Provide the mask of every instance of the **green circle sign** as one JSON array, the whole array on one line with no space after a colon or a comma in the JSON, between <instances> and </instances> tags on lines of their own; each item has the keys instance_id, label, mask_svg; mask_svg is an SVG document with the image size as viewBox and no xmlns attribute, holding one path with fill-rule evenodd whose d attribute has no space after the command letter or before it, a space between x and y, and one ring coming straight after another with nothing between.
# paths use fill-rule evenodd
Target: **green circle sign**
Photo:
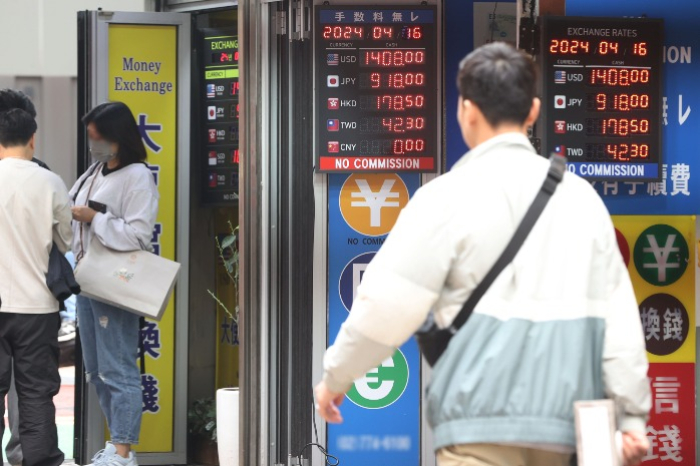
<instances>
[{"instance_id":1,"label":"green circle sign","mask_svg":"<svg viewBox=\"0 0 700 466\"><path fill-rule=\"evenodd\" d=\"M408 385L409 375L409 370L406 358L401 351L397 350L392 358L386 360L378 367L369 372L362 378L356 381L347 395L351 402L365 409L381 409L391 405L401 398Z\"/></svg>"},{"instance_id":2,"label":"green circle sign","mask_svg":"<svg viewBox=\"0 0 700 466\"><path fill-rule=\"evenodd\" d=\"M641 234L636 243L634 251L634 260L637 271L643 279L655 286L668 286L679 280L686 271L689 260L689 247L683 235L676 229L668 225L659 224L650 227Z\"/></svg>"}]
</instances>

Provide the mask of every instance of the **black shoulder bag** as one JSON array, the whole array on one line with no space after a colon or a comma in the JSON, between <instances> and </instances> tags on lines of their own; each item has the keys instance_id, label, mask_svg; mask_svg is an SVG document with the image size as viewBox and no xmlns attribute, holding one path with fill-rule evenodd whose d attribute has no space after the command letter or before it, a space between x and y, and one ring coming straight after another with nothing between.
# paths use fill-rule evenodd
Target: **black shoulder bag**
<instances>
[{"instance_id":1,"label":"black shoulder bag","mask_svg":"<svg viewBox=\"0 0 700 466\"><path fill-rule=\"evenodd\" d=\"M566 169L566 158L556 155L552 155L550 168L546 178L539 192L517 229L514 235L504 251L480 284L476 288L452 323L448 328L440 329L434 322L429 328L416 332L416 338L423 355L430 366L434 366L448 347L450 341L466 322L481 299L496 279L515 257L542 213L563 177Z\"/></svg>"}]
</instances>

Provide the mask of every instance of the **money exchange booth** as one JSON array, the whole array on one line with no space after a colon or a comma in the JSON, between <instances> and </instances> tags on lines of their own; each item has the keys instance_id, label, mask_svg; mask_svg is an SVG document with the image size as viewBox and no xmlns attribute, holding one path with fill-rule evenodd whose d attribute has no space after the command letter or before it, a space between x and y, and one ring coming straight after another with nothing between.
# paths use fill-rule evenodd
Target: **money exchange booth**
<instances>
[{"instance_id":1,"label":"money exchange booth","mask_svg":"<svg viewBox=\"0 0 700 466\"><path fill-rule=\"evenodd\" d=\"M434 466L430 429L425 423L423 393L431 377L413 340L355 383L344 404L345 424L326 427L315 414L312 387L322 376L322 358L349 312L364 271L389 234L401 210L420 187L451 168L467 150L455 118L458 95L454 80L461 59L476 47L496 40L510 43L535 56L540 72L543 115L532 130L531 141L543 156L556 152L569 158L569 171L590 180L614 216L619 245L633 279L647 341L654 403L647 434L652 445L644 464L695 464L696 228L700 191L692 150L699 96L691 84L699 71L691 53L700 40L683 18L700 14L696 0L675 0L662 7L652 1L556 0L488 1L454 0L357 2L309 0L171 1L156 2L160 11L150 13L88 12L80 13L80 113L105 100L122 100L131 106L149 152L149 163L161 194L161 212L152 242L159 253L182 262L184 271L165 319L144 328L144 439L139 447L141 464L187 464L200 446L188 442L188 409L222 387L240 387L239 425L241 465L333 464L336 458L343 466ZM80 414L76 419L76 457L83 462L104 444L104 422L89 388L78 391ZM84 134L80 133L81 171L88 164Z\"/></svg>"}]
</instances>

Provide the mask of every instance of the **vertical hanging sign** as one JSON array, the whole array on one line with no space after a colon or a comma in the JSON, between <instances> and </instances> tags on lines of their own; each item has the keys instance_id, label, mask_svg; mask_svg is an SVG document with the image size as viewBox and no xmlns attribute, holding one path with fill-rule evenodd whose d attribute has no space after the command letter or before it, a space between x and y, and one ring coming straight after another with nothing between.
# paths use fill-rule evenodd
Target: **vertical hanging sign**
<instances>
[{"instance_id":1,"label":"vertical hanging sign","mask_svg":"<svg viewBox=\"0 0 700 466\"><path fill-rule=\"evenodd\" d=\"M694 255L695 217L620 216L614 218L620 249L628 267L638 301L650 364L649 375L652 391L652 410L646 433L650 444L643 465L681 464L696 465L695 382L696 335L695 308L695 278Z\"/></svg>"},{"instance_id":2,"label":"vertical hanging sign","mask_svg":"<svg viewBox=\"0 0 700 466\"><path fill-rule=\"evenodd\" d=\"M148 162L160 194L159 212L151 243L156 253L169 259L175 260L176 228L177 127L177 26L163 25L129 25L109 24L109 100L123 102L132 110L148 153ZM173 297L160 323L148 321L146 329L142 330L143 347L146 354L146 374L142 375L143 398L143 419L139 452L173 452L174 396L175 306Z\"/></svg>"},{"instance_id":3,"label":"vertical hanging sign","mask_svg":"<svg viewBox=\"0 0 700 466\"><path fill-rule=\"evenodd\" d=\"M239 60L238 39L234 29L221 30L205 29L202 47L202 56L204 88L200 91L206 112L206 119L202 114L202 141L201 162L205 178L202 183L203 188L202 201L204 205L235 205L238 199L239 184L239 71L238 66Z\"/></svg>"},{"instance_id":4,"label":"vertical hanging sign","mask_svg":"<svg viewBox=\"0 0 700 466\"><path fill-rule=\"evenodd\" d=\"M346 466L380 466L389 465L418 466L420 462L420 426L421 386L420 377L421 357L415 341L411 339L390 358L355 382L347 395L348 401L343 405L345 421L342 425L329 425L328 447ZM419 186L419 175L367 174L339 175L329 175L328 278L329 325L328 330L329 341L334 341L343 323L347 318L364 271L393 227L400 213Z\"/></svg>"}]
</instances>

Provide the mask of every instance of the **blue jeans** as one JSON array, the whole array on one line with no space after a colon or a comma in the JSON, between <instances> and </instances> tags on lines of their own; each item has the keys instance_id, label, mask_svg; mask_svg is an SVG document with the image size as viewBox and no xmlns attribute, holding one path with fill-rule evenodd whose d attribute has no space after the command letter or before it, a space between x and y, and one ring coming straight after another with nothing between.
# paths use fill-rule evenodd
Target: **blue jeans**
<instances>
[{"instance_id":1,"label":"blue jeans","mask_svg":"<svg viewBox=\"0 0 700 466\"><path fill-rule=\"evenodd\" d=\"M138 342L140 335L140 320L139 316L98 301L78 296L77 301L78 321L87 380L96 386L99 402L107 421L113 443L133 445L138 444L141 423L143 402L140 371L137 365L138 351Z\"/></svg>"}]
</instances>

